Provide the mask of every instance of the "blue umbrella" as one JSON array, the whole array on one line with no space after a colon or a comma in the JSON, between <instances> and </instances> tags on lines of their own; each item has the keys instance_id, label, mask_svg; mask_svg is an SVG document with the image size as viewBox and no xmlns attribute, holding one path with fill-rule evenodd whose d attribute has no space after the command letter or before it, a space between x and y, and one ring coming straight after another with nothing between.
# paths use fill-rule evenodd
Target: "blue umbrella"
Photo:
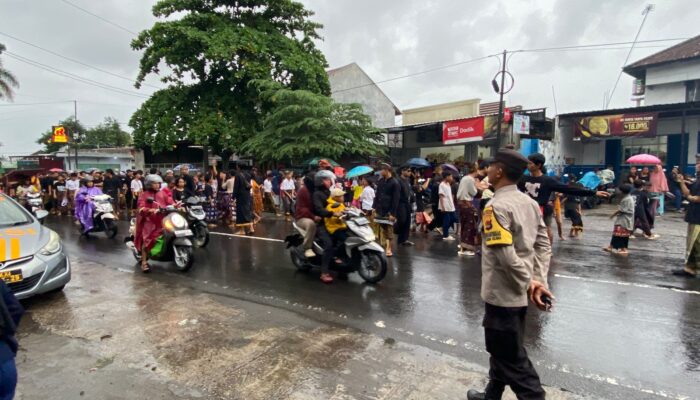
<instances>
[{"instance_id":1,"label":"blue umbrella","mask_svg":"<svg viewBox=\"0 0 700 400\"><path fill-rule=\"evenodd\" d=\"M360 165L362 166L357 166L351 169L346 175L347 178L353 178L361 176L373 172L373 168L369 167L370 166Z\"/></svg>"},{"instance_id":2,"label":"blue umbrella","mask_svg":"<svg viewBox=\"0 0 700 400\"><path fill-rule=\"evenodd\" d=\"M407 165L414 168L427 168L432 166L429 162L422 158L412 158L407 161L406 164Z\"/></svg>"}]
</instances>

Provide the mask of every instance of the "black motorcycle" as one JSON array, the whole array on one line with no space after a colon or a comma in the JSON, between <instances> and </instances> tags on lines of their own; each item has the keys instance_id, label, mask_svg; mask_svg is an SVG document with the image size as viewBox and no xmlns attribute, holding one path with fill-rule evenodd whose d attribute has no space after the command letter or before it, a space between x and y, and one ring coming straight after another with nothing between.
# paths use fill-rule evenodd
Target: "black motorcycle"
<instances>
[{"instance_id":1,"label":"black motorcycle","mask_svg":"<svg viewBox=\"0 0 700 400\"><path fill-rule=\"evenodd\" d=\"M207 224L205 220L206 215L203 206L206 202L206 198L197 196L191 196L184 201L184 208L185 212L184 214L190 228L194 235L192 240L195 247L201 248L206 247L209 241L209 232Z\"/></svg>"}]
</instances>

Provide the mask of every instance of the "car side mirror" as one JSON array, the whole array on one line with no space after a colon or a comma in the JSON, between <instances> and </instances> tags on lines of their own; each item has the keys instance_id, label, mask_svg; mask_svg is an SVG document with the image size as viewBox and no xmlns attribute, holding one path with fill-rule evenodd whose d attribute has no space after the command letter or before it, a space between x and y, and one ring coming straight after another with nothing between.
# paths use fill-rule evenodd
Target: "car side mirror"
<instances>
[{"instance_id":1,"label":"car side mirror","mask_svg":"<svg viewBox=\"0 0 700 400\"><path fill-rule=\"evenodd\" d=\"M42 223L49 214L49 212L45 210L41 209L43 210L37 210L35 213L35 217Z\"/></svg>"}]
</instances>

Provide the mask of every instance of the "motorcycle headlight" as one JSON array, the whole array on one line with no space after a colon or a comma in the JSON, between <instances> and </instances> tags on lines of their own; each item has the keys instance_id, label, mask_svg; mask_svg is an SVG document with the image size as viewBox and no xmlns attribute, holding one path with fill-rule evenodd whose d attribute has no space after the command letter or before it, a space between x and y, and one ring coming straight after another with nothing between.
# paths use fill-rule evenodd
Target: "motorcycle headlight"
<instances>
[{"instance_id":1,"label":"motorcycle headlight","mask_svg":"<svg viewBox=\"0 0 700 400\"><path fill-rule=\"evenodd\" d=\"M175 228L179 229L183 229L187 227L187 222L185 218L182 215L178 214L172 214L171 220Z\"/></svg>"},{"instance_id":2,"label":"motorcycle headlight","mask_svg":"<svg viewBox=\"0 0 700 400\"><path fill-rule=\"evenodd\" d=\"M56 253L61 250L61 245L60 236L54 231L50 229L49 239L48 243L38 252L42 255L51 255Z\"/></svg>"}]
</instances>

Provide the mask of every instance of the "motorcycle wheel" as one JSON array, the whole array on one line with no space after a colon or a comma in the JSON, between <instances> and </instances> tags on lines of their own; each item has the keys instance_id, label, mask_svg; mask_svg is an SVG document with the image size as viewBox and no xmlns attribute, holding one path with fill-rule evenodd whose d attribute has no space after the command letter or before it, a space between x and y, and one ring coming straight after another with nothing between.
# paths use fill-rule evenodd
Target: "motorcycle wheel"
<instances>
[{"instance_id":1,"label":"motorcycle wheel","mask_svg":"<svg viewBox=\"0 0 700 400\"><path fill-rule=\"evenodd\" d=\"M369 283L376 283L382 280L385 276L387 272L387 263L386 258L383 254L373 251L366 251L361 253L361 257L360 264L357 271L364 280Z\"/></svg>"},{"instance_id":2,"label":"motorcycle wheel","mask_svg":"<svg viewBox=\"0 0 700 400\"><path fill-rule=\"evenodd\" d=\"M209 241L210 237L207 227L200 225L196 225L193 230L194 236L192 240L194 245L199 248L203 248L206 247Z\"/></svg>"},{"instance_id":3,"label":"motorcycle wheel","mask_svg":"<svg viewBox=\"0 0 700 400\"><path fill-rule=\"evenodd\" d=\"M311 267L305 260L300 257L295 249L290 249L290 255L292 262L299 271L303 271L304 272L309 271Z\"/></svg>"},{"instance_id":4,"label":"motorcycle wheel","mask_svg":"<svg viewBox=\"0 0 700 400\"><path fill-rule=\"evenodd\" d=\"M179 271L183 272L187 272L192 266L194 259L192 247L188 246L173 246L173 250L174 260L175 264Z\"/></svg>"},{"instance_id":5,"label":"motorcycle wheel","mask_svg":"<svg viewBox=\"0 0 700 400\"><path fill-rule=\"evenodd\" d=\"M109 239L113 239L117 234L118 233L118 229L114 221L110 219L106 219L103 221L105 229L105 234Z\"/></svg>"}]
</instances>

